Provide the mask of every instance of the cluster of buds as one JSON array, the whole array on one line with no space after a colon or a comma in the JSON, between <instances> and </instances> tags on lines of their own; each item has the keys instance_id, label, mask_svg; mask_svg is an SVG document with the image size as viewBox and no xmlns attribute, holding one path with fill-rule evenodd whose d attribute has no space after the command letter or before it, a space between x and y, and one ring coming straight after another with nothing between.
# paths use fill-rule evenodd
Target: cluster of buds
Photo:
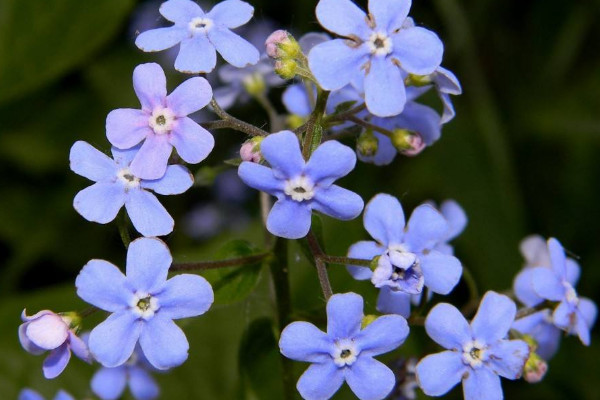
<instances>
[{"instance_id":1,"label":"cluster of buds","mask_svg":"<svg viewBox=\"0 0 600 400\"><path fill-rule=\"evenodd\" d=\"M306 58L302 52L300 45L290 33L284 30L277 30L270 35L265 42L267 55L276 61L274 69L276 73L284 79L292 79L299 73L299 69L306 69L302 67L306 64Z\"/></svg>"},{"instance_id":2,"label":"cluster of buds","mask_svg":"<svg viewBox=\"0 0 600 400\"><path fill-rule=\"evenodd\" d=\"M258 163L262 160L262 156L260 150L260 144L264 138L257 136L243 143L240 149L240 156L243 161Z\"/></svg>"}]
</instances>

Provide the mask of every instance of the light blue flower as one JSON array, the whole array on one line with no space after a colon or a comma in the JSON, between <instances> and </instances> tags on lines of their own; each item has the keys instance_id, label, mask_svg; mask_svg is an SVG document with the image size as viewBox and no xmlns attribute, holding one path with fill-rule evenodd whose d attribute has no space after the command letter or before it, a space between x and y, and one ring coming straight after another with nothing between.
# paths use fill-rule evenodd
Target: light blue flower
<instances>
[{"instance_id":1,"label":"light blue flower","mask_svg":"<svg viewBox=\"0 0 600 400\"><path fill-rule=\"evenodd\" d=\"M44 400L44 397L37 392L31 389L26 388L22 390L19 394L18 400ZM53 399L54 400L76 400L72 396L63 390L59 390Z\"/></svg>"},{"instance_id":2,"label":"light blue flower","mask_svg":"<svg viewBox=\"0 0 600 400\"><path fill-rule=\"evenodd\" d=\"M238 173L241 179L249 186L276 196L278 200L270 211L267 221L267 229L274 235L290 239L297 239L305 236L310 229L312 209L343 221L358 217L365 204L357 194L333 184L334 181L348 174L354 167L357 160L353 150L336 141L328 141L320 145L312 154L308 162L304 161L296 135L290 131L282 131L268 136L261 143L261 152L263 157L269 164L271 168L252 162L244 162L239 166Z\"/></svg>"},{"instance_id":3,"label":"light blue flower","mask_svg":"<svg viewBox=\"0 0 600 400\"><path fill-rule=\"evenodd\" d=\"M381 312L399 314L407 317L410 313L410 295L421 293L423 286L427 286L434 293L447 294L457 285L462 273L462 266L459 260L453 256L436 250L436 246L444 242L449 231L449 224L442 214L429 204L423 204L414 210L406 225L401 203L389 194L377 194L366 206L364 216L364 227L376 241L359 241L349 248L348 257L370 260L379 257L376 267L373 272L370 268L359 266L347 266L349 271L355 279L362 280L370 279L375 286L381 288L377 307Z\"/></svg>"},{"instance_id":4,"label":"light blue flower","mask_svg":"<svg viewBox=\"0 0 600 400\"><path fill-rule=\"evenodd\" d=\"M370 112L378 116L385 117L397 115L402 112L406 101L406 93L404 80L408 74L428 75L434 72L440 65L443 53L443 45L435 33L423 28L404 25L411 5L411 0L370 0L368 16L350 0L320 0L316 8L316 14L319 21L324 28L343 37L316 45L309 54L309 67L321 86L327 90L337 90L351 82L364 87L366 104Z\"/></svg>"},{"instance_id":5,"label":"light blue flower","mask_svg":"<svg viewBox=\"0 0 600 400\"><path fill-rule=\"evenodd\" d=\"M327 333L322 331L309 322L293 322L283 330L279 343L281 353L290 359L312 363L299 379L297 389L305 400L323 400L331 398L345 381L360 400L376 400L385 398L394 387L395 379L393 372L385 365L372 357L394 350L400 346L409 334L408 324L403 317L396 315L386 315L378 318L361 330L361 325L363 318L363 298L354 293L334 294L327 303Z\"/></svg>"},{"instance_id":6,"label":"light blue flower","mask_svg":"<svg viewBox=\"0 0 600 400\"><path fill-rule=\"evenodd\" d=\"M161 5L159 11L168 20L174 23L173 26L151 30L141 33L137 38L135 43L142 50L148 52L161 51L180 44L180 50L175 62L175 70L186 73L206 73L212 71L216 64L216 52L219 52L225 61L234 66L239 68L258 63L259 57L259 51L251 44L230 30L247 23L253 15L255 9L247 3L239 0L227 0L217 4L209 12L205 13L198 4L190 0L168 0Z\"/></svg>"},{"instance_id":7,"label":"light blue flower","mask_svg":"<svg viewBox=\"0 0 600 400\"><path fill-rule=\"evenodd\" d=\"M448 350L424 357L416 366L417 381L425 393L430 396L442 396L462 380L465 400L497 400L503 398L500 377L514 380L520 377L530 352L529 346L523 340L505 340L516 314L516 305L506 296L490 291L484 295L477 313L469 325L457 308L447 303L440 303L431 310L425 321L425 328L428 335L437 343Z\"/></svg>"},{"instance_id":8,"label":"light blue flower","mask_svg":"<svg viewBox=\"0 0 600 400\"><path fill-rule=\"evenodd\" d=\"M74 209L87 220L104 224L113 221L120 209L124 206L135 229L145 236L157 236L169 234L173 230L174 222L170 215L150 191L164 195L170 195L183 193L193 185L193 178L189 171L181 165L174 165L168 166L163 177L155 180L145 180L139 178L131 172L130 166L140 146L127 150L112 148L113 160L87 143L79 140L72 146L70 154L70 167L76 173L97 183L79 192L74 199Z\"/></svg>"},{"instance_id":9,"label":"light blue flower","mask_svg":"<svg viewBox=\"0 0 600 400\"><path fill-rule=\"evenodd\" d=\"M214 147L214 139L210 133L187 116L201 109L209 103L212 97L212 88L206 79L199 77L190 78L177 87L171 94L167 96L166 77L161 67L155 63L137 65L133 73L133 86L142 106L142 110L132 109L117 109L110 112L106 120L106 130L107 138L113 146L123 150L130 149L142 142L143 144L131 163L131 169L134 174L143 179L158 179L164 175L173 147L177 150L178 155L186 162L194 164L204 160Z\"/></svg>"},{"instance_id":10,"label":"light blue flower","mask_svg":"<svg viewBox=\"0 0 600 400\"><path fill-rule=\"evenodd\" d=\"M552 313L550 309L545 309L514 321L512 328L519 332L530 336L536 341L537 347L535 352L545 360L550 360L556 353L559 347L562 334L562 331L553 324Z\"/></svg>"},{"instance_id":11,"label":"light blue flower","mask_svg":"<svg viewBox=\"0 0 600 400\"><path fill-rule=\"evenodd\" d=\"M92 330L89 337L89 347L92 354L103 366L112 368L124 364L131 356L138 342L144 355L153 367L163 370L180 365L187 359L189 345L184 333L172 320L201 315L209 309L214 298L211 286L203 277L187 274L178 275L167 280L167 276L172 260L169 250L163 242L155 238L139 238L129 245L127 255L126 276L117 267L107 261L95 259L86 264L76 279L77 294L85 301L112 314Z\"/></svg>"}]
</instances>

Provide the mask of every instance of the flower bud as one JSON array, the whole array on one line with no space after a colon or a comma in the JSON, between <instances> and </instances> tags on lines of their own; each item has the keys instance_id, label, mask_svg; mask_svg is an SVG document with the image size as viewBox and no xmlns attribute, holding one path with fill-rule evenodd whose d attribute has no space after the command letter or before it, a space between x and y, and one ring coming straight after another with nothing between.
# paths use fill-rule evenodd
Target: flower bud
<instances>
[{"instance_id":1,"label":"flower bud","mask_svg":"<svg viewBox=\"0 0 600 400\"><path fill-rule=\"evenodd\" d=\"M247 141L241 146L240 151L240 156L243 161L258 163L261 161L262 157L260 150L260 144L264 138L261 137L256 137Z\"/></svg>"},{"instance_id":2,"label":"flower bud","mask_svg":"<svg viewBox=\"0 0 600 400\"><path fill-rule=\"evenodd\" d=\"M267 55L272 58L277 59L293 59L299 56L302 52L300 46L293 36L284 30L277 30L270 35L265 42Z\"/></svg>"},{"instance_id":3,"label":"flower bud","mask_svg":"<svg viewBox=\"0 0 600 400\"><path fill-rule=\"evenodd\" d=\"M399 152L407 156L414 156L420 153L426 146L421 135L416 132L412 132L408 130L404 129L398 129L393 131L393 136L391 137L392 143L397 150Z\"/></svg>"},{"instance_id":4,"label":"flower bud","mask_svg":"<svg viewBox=\"0 0 600 400\"><path fill-rule=\"evenodd\" d=\"M359 154L366 157L370 157L374 156L377 152L378 148L378 138L374 135L372 131L368 130L361 134L357 140L357 150Z\"/></svg>"},{"instance_id":5,"label":"flower bud","mask_svg":"<svg viewBox=\"0 0 600 400\"><path fill-rule=\"evenodd\" d=\"M296 61L292 59L284 59L276 62L274 67L275 71L278 75L284 79L291 79L295 77L298 65Z\"/></svg>"},{"instance_id":6,"label":"flower bud","mask_svg":"<svg viewBox=\"0 0 600 400\"><path fill-rule=\"evenodd\" d=\"M286 121L289 128L293 130L301 126L306 122L306 118L296 114L292 114L287 117Z\"/></svg>"},{"instance_id":7,"label":"flower bud","mask_svg":"<svg viewBox=\"0 0 600 400\"><path fill-rule=\"evenodd\" d=\"M544 360L536 353L532 351L530 354L530 356L525 364L523 372L523 377L527 382L532 383L536 383L541 381L547 372L548 366L545 360Z\"/></svg>"},{"instance_id":8,"label":"flower bud","mask_svg":"<svg viewBox=\"0 0 600 400\"><path fill-rule=\"evenodd\" d=\"M256 72L255 73L247 75L243 78L242 83L246 91L252 96L259 96L264 94L266 90L266 83L263 76L260 73Z\"/></svg>"}]
</instances>

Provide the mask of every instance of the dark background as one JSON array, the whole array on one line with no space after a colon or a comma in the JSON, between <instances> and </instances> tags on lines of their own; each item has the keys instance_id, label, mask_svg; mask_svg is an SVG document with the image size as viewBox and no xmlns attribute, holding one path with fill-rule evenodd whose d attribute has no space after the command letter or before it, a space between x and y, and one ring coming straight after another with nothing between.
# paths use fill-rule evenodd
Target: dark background
<instances>
[{"instance_id":1,"label":"dark background","mask_svg":"<svg viewBox=\"0 0 600 400\"><path fill-rule=\"evenodd\" d=\"M407 213L424 200L454 198L465 208L470 220L465 233L456 240L457 256L472 270L481 290L507 290L522 263L517 244L525 235L533 233L556 237L581 262L582 276L577 292L600 301L600 221L598 207L600 172L600 98L600 1L564 1L416 0L411 13L417 23L437 32L446 45L443 65L457 74L465 94L454 98L458 116L443 129L442 139L416 158L399 157L385 168L362 164L340 184L358 192L366 201L379 191L399 196ZM30 314L46 307L57 311L78 310L86 306L74 294L73 279L90 258L103 258L123 266L125 253L115 224L104 226L87 222L72 209L72 198L89 183L68 169L69 148L77 140L87 141L103 151L110 151L104 129L105 115L114 108L138 106L131 84L132 69L141 62L159 61L167 71L169 92L185 77L174 72L168 53L144 54L133 45L135 33L163 23L155 3L115 0L82 2L78 0L0 0L0 269L0 398L15 398L19 389L27 385L49 396L62 386L78 398L91 395L87 383L93 369L74 359L65 374L53 382L41 377L41 358L22 352L15 337L21 309L28 306ZM279 398L279 367L274 342L239 344L240 336L257 317L274 317L267 270L250 298L232 305L217 305L206 316L183 322L191 345L189 361L169 375L158 376L166 399ZM599 338L595 328L591 348L584 348L575 337L566 338L543 384L504 383L506 399L598 399ZM242 218L227 220L215 234L191 239L184 228L191 209L222 202L215 190L199 185L181 196L160 198L177 222L174 233L165 238L178 260L210 259L223 242L235 237L256 241L261 227ZM315 1L254 0L255 15L298 34L319 29L314 16ZM295 246L291 251L294 307L298 314L323 305L315 274ZM367 237L359 219L345 224L324 217L327 249L331 254L344 254L351 243ZM202 166L220 166L223 159L232 158L244 137L232 131L217 131L215 152L204 163L190 168L195 172ZM341 267L331 268L334 291L356 291L364 294L372 312L375 292L367 284L353 281ZM390 357L416 355L437 350L419 327L414 329L408 343ZM262 127L267 117L252 103L231 112ZM258 195L249 191L250 200L227 206L256 217ZM466 291L462 282L449 301L464 303ZM277 103L281 90L275 90L271 97ZM248 355L238 363L238 353ZM460 388L450 396L460 397ZM298 364L298 374L306 366Z\"/></svg>"}]
</instances>

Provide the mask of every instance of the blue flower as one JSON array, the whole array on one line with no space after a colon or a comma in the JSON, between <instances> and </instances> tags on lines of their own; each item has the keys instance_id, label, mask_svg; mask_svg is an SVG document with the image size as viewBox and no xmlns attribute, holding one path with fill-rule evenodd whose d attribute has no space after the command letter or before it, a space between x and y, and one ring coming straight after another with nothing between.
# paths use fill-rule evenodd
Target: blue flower
<instances>
[{"instance_id":1,"label":"blue flower","mask_svg":"<svg viewBox=\"0 0 600 400\"><path fill-rule=\"evenodd\" d=\"M19 328L18 333L21 344L25 350L32 354L38 355L50 350L50 353L43 363L43 370L44 376L48 379L53 379L60 375L66 367L71 357L71 350L77 357L91 364L91 356L86 344L77 336L71 325L73 321L68 315L60 315L48 310L41 311L31 316L27 316L24 309L22 315L23 324Z\"/></svg>"},{"instance_id":2,"label":"blue flower","mask_svg":"<svg viewBox=\"0 0 600 400\"><path fill-rule=\"evenodd\" d=\"M328 141L320 145L313 153L309 161L304 161L296 135L289 130L268 135L261 143L261 152L265 160L270 164L271 168L251 162L244 162L239 166L238 173L241 179L249 186L276 196L278 200L270 211L267 221L267 229L274 235L290 239L297 239L305 236L310 229L312 209L327 215L342 220L349 220L358 216L362 210L364 203L358 194L332 184L335 180L348 174L355 166L356 156L350 148L336 141Z\"/></svg>"},{"instance_id":3,"label":"blue flower","mask_svg":"<svg viewBox=\"0 0 600 400\"><path fill-rule=\"evenodd\" d=\"M144 355L153 367L163 370L180 365L187 359L189 345L184 333L172 320L201 315L208 310L214 299L212 288L205 279L197 275L183 274L167 280L167 275L172 259L169 249L163 242L155 238L139 238L129 245L127 256L126 277L115 265L103 260L92 260L86 264L76 279L77 294L84 300L100 309L113 313L90 332L89 347L93 357L106 367L117 367L126 362L131 356L138 341Z\"/></svg>"},{"instance_id":4,"label":"blue flower","mask_svg":"<svg viewBox=\"0 0 600 400\"><path fill-rule=\"evenodd\" d=\"M173 26L155 29L144 32L138 36L135 43L142 50L148 52L161 51L180 44L180 50L175 62L175 70L186 73L206 73L212 71L216 64L216 51L231 65L241 68L259 62L259 52L254 46L230 30L246 24L253 16L254 8L247 3L239 0L226 0L214 6L211 11L205 13L198 4L190 0L169 0L162 4L159 11L166 19L174 23Z\"/></svg>"},{"instance_id":5,"label":"blue flower","mask_svg":"<svg viewBox=\"0 0 600 400\"><path fill-rule=\"evenodd\" d=\"M375 400L385 398L394 387L395 379L393 372L386 366L372 357L394 350L402 344L410 332L407 323L403 317L396 315L387 315L378 318L361 330L361 325L363 318L363 298L354 293L332 295L327 304L327 333L323 332L311 323L305 322L293 322L283 330L279 343L281 353L287 357L299 361L313 363L298 380L297 389L305 400L320 400L329 399L341 386L346 381L356 396L362 400Z\"/></svg>"},{"instance_id":6,"label":"blue flower","mask_svg":"<svg viewBox=\"0 0 600 400\"><path fill-rule=\"evenodd\" d=\"M428 75L434 72L440 65L443 53L443 45L435 33L423 28L404 25L411 5L411 0L369 0L369 17L350 0L320 0L316 8L317 18L323 27L343 37L320 44L314 47L309 54L309 67L321 86L328 90L337 90L351 82L364 87L366 104L370 112L378 116L385 117L396 115L403 111L406 100L406 92L404 80L409 74Z\"/></svg>"},{"instance_id":7,"label":"blue flower","mask_svg":"<svg viewBox=\"0 0 600 400\"><path fill-rule=\"evenodd\" d=\"M74 199L74 208L87 220L104 224L113 220L124 205L135 229L145 236L154 236L165 235L172 232L174 224L173 220L166 210L149 190L162 195L170 195L183 193L193 185L193 178L187 169L180 165L174 165L168 166L163 177L155 180L143 180L132 173L130 167L138 148L123 151L112 147L113 160L87 143L79 140L72 146L70 154L70 166L74 172L97 183L79 192Z\"/></svg>"},{"instance_id":8,"label":"blue flower","mask_svg":"<svg viewBox=\"0 0 600 400\"><path fill-rule=\"evenodd\" d=\"M442 241L436 245L435 249L445 254L454 255L454 247L448 243L463 232L468 222L468 218L462 207L454 200L449 199L444 201L439 208L440 211L448 223L448 229L444 235Z\"/></svg>"},{"instance_id":9,"label":"blue flower","mask_svg":"<svg viewBox=\"0 0 600 400\"><path fill-rule=\"evenodd\" d=\"M548 249L550 258L551 268L545 267L534 267L531 272L531 280L533 288L537 295L543 299L552 301L559 302L552 315L554 325L570 334L578 335L582 343L586 346L590 344L590 330L594 323L597 315L597 308L594 302L586 298L580 298L569 280L566 257L562 245L555 238L549 238L548 243Z\"/></svg>"},{"instance_id":10,"label":"blue flower","mask_svg":"<svg viewBox=\"0 0 600 400\"><path fill-rule=\"evenodd\" d=\"M445 241L449 230L448 222L441 213L429 204L424 204L416 208L406 225L403 209L399 201L391 195L377 194L366 206L364 216L364 227L376 241L361 241L354 244L349 248L348 256L353 258L368 259L379 257L374 271L367 267L355 266L348 266L349 271L355 279L362 280L370 279L375 286L381 288L377 307L381 312L402 314L407 317L410 313L410 295L420 293L424 285L435 293L448 294L458 282L462 273L462 267L460 261L450 254L444 254L434 248Z\"/></svg>"},{"instance_id":11,"label":"blue flower","mask_svg":"<svg viewBox=\"0 0 600 400\"><path fill-rule=\"evenodd\" d=\"M26 388L22 390L19 394L18 400L44 400L44 397L37 392L31 389ZM63 390L59 390L53 399L54 400L75 400L72 396Z\"/></svg>"},{"instance_id":12,"label":"blue flower","mask_svg":"<svg viewBox=\"0 0 600 400\"><path fill-rule=\"evenodd\" d=\"M542 310L514 321L511 328L523 334L531 336L536 342L537 347L535 352L545 360L551 359L556 353L559 347L562 334L562 331L553 324L552 313L549 309Z\"/></svg>"},{"instance_id":13,"label":"blue flower","mask_svg":"<svg viewBox=\"0 0 600 400\"><path fill-rule=\"evenodd\" d=\"M131 165L133 174L143 179L158 179L164 175L173 146L177 151L178 155L186 162L194 164L204 160L214 147L214 139L210 133L187 116L201 109L209 103L212 97L212 88L206 79L199 77L189 78L167 96L166 89L166 77L161 67L156 62L136 66L133 75L133 86L142 106L142 110L130 109L117 109L110 112L106 120L106 135L112 145L120 149L129 149L143 142Z\"/></svg>"},{"instance_id":14,"label":"blue flower","mask_svg":"<svg viewBox=\"0 0 600 400\"><path fill-rule=\"evenodd\" d=\"M516 314L516 305L506 296L490 291L484 295L477 313L469 325L458 309L448 303L440 303L431 310L425 321L426 332L433 340L448 350L427 356L420 361L416 367L417 381L425 393L430 396L440 396L446 393L462 380L465 400L503 399L500 377L514 380L520 377L530 352L529 346L523 340L505 340Z\"/></svg>"},{"instance_id":15,"label":"blue flower","mask_svg":"<svg viewBox=\"0 0 600 400\"><path fill-rule=\"evenodd\" d=\"M157 384L149 373L152 368L138 346L130 358L124 365L113 368L102 367L93 376L91 382L92 391L103 400L115 400L121 397L127 385L136 400L152 400L158 397L160 390Z\"/></svg>"}]
</instances>

